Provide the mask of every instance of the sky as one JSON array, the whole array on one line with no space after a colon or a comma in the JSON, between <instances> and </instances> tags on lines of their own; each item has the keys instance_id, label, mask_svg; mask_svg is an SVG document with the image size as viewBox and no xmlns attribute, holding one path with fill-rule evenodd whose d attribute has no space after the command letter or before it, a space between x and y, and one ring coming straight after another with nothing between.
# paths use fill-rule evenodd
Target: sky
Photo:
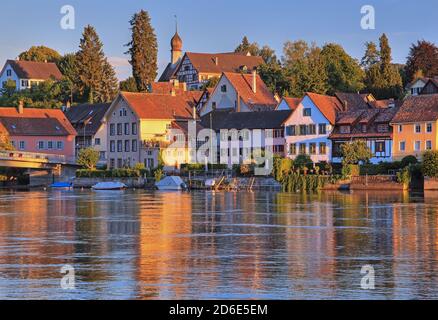
<instances>
[{"instance_id":1,"label":"sky","mask_svg":"<svg viewBox=\"0 0 438 320\"><path fill-rule=\"evenodd\" d=\"M377 41L380 35L384 32L388 35L393 52L393 60L397 63L404 63L412 43L422 39L438 43L438 20L435 15L438 10L438 0L411 1L399 0L240 0L186 0L182 1L162 0L30 0L20 1L2 1L2 19L0 19L0 61L2 65L6 59L13 59L33 45L43 45L53 48L62 54L77 51L83 29L88 23L95 27L104 45L104 51L115 69L120 80L127 78L131 72L125 45L130 39L129 20L135 12L143 9L149 12L157 36L159 48L158 58L160 74L170 60L170 40L175 30L175 14L178 18L178 29L183 42L183 51L215 53L233 51L244 35L261 45L268 45L276 51L278 57L282 56L283 44L288 40L304 40L321 45L328 42L340 43L349 54L358 59L362 58L365 41ZM376 30L362 30L361 25L361 8L365 5L375 6ZM63 30L59 24L63 16L60 11L64 5L72 5L75 10L75 30Z\"/></svg>"}]
</instances>

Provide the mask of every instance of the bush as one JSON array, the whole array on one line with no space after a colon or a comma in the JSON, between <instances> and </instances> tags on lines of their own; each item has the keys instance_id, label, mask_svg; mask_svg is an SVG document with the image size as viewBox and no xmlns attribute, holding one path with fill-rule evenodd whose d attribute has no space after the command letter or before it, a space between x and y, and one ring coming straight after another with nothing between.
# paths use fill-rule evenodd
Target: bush
<instances>
[{"instance_id":1,"label":"bush","mask_svg":"<svg viewBox=\"0 0 438 320\"><path fill-rule=\"evenodd\" d=\"M83 169L81 170L77 170L76 173L76 177L81 178L121 178L136 177L140 177L141 175L140 171L139 170L131 169L124 169L102 170L95 170Z\"/></svg>"},{"instance_id":2,"label":"bush","mask_svg":"<svg viewBox=\"0 0 438 320\"><path fill-rule=\"evenodd\" d=\"M363 175L387 175L392 171L398 171L404 168L404 167L401 162L395 161L397 162L382 162L378 164L369 164L361 165L360 168L360 174Z\"/></svg>"},{"instance_id":3,"label":"bush","mask_svg":"<svg viewBox=\"0 0 438 320\"><path fill-rule=\"evenodd\" d=\"M154 178L156 182L160 182L162 179L164 175L163 171L160 169L158 169L154 171Z\"/></svg>"},{"instance_id":4,"label":"bush","mask_svg":"<svg viewBox=\"0 0 438 320\"><path fill-rule=\"evenodd\" d=\"M405 157L401 160L401 167L403 168L408 167L408 166L417 164L418 162L417 158L414 156L410 155Z\"/></svg>"},{"instance_id":5,"label":"bush","mask_svg":"<svg viewBox=\"0 0 438 320\"><path fill-rule=\"evenodd\" d=\"M438 177L438 151L426 151L423 156L423 169L422 169L424 176L431 177Z\"/></svg>"},{"instance_id":6,"label":"bush","mask_svg":"<svg viewBox=\"0 0 438 320\"><path fill-rule=\"evenodd\" d=\"M79 152L77 159L77 163L86 169L95 169L100 157L99 152L95 150L92 148L87 148L85 149L81 149Z\"/></svg>"},{"instance_id":7,"label":"bush","mask_svg":"<svg viewBox=\"0 0 438 320\"><path fill-rule=\"evenodd\" d=\"M360 169L359 165L347 164L342 167L342 176L344 179L348 179L354 176L359 176L360 174Z\"/></svg>"},{"instance_id":8,"label":"bush","mask_svg":"<svg viewBox=\"0 0 438 320\"><path fill-rule=\"evenodd\" d=\"M306 166L309 170L309 168L313 168L313 162L310 157L309 155L299 155L295 158L294 163L294 167L297 168L304 169Z\"/></svg>"},{"instance_id":9,"label":"bush","mask_svg":"<svg viewBox=\"0 0 438 320\"><path fill-rule=\"evenodd\" d=\"M397 182L401 184L408 185L410 184L411 180L411 174L410 169L409 167L405 167L403 170L397 173Z\"/></svg>"},{"instance_id":10,"label":"bush","mask_svg":"<svg viewBox=\"0 0 438 320\"><path fill-rule=\"evenodd\" d=\"M288 158L274 157L273 162L273 177L278 181L282 181L283 178L292 170L294 162L290 159Z\"/></svg>"}]
</instances>

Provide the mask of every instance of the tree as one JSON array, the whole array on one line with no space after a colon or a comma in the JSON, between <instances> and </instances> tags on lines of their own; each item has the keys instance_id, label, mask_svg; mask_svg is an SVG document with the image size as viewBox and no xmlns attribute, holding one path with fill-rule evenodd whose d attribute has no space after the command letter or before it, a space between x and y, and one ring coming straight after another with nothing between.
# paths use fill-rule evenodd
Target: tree
<instances>
[{"instance_id":1,"label":"tree","mask_svg":"<svg viewBox=\"0 0 438 320\"><path fill-rule=\"evenodd\" d=\"M0 150L7 151L14 151L15 149L9 139L9 137L7 134L1 133L0 134Z\"/></svg>"},{"instance_id":2,"label":"tree","mask_svg":"<svg viewBox=\"0 0 438 320\"><path fill-rule=\"evenodd\" d=\"M408 82L415 80L418 76L417 73L421 72L422 76L427 77L433 77L438 75L438 47L434 43L423 40L411 45L409 54L407 58L406 71Z\"/></svg>"},{"instance_id":3,"label":"tree","mask_svg":"<svg viewBox=\"0 0 438 320\"><path fill-rule=\"evenodd\" d=\"M362 162L367 162L373 157L372 153L370 149L367 145L366 141L360 140L355 140L355 141L343 144L341 147L341 151L343 158L343 165L356 165Z\"/></svg>"},{"instance_id":4,"label":"tree","mask_svg":"<svg viewBox=\"0 0 438 320\"><path fill-rule=\"evenodd\" d=\"M78 154L77 160L77 164L82 166L86 169L90 170L94 170L99 160L99 152L97 151L92 148L87 148L85 149L81 149Z\"/></svg>"},{"instance_id":5,"label":"tree","mask_svg":"<svg viewBox=\"0 0 438 320\"><path fill-rule=\"evenodd\" d=\"M125 80L121 81L119 85L121 91L132 92L138 92L137 85L136 81L135 81L134 77L130 77Z\"/></svg>"},{"instance_id":6,"label":"tree","mask_svg":"<svg viewBox=\"0 0 438 320\"><path fill-rule=\"evenodd\" d=\"M10 79L8 79L3 85L2 90L1 88L0 92L2 96L11 97L16 91L16 83L14 80Z\"/></svg>"},{"instance_id":7,"label":"tree","mask_svg":"<svg viewBox=\"0 0 438 320\"><path fill-rule=\"evenodd\" d=\"M302 97L305 93L310 91L321 94L326 94L329 88L325 62L321 54L321 49L314 44L309 45L304 41L301 40L294 42L287 41L284 46L282 59L285 70L285 74L288 80L288 93L293 96Z\"/></svg>"},{"instance_id":8,"label":"tree","mask_svg":"<svg viewBox=\"0 0 438 320\"><path fill-rule=\"evenodd\" d=\"M75 99L75 95L78 93L78 89L80 85L79 74L78 74L76 54L72 53L68 53L63 56L58 60L57 65L60 71L63 75L63 80L67 82L70 93L69 99L72 104Z\"/></svg>"},{"instance_id":9,"label":"tree","mask_svg":"<svg viewBox=\"0 0 438 320\"><path fill-rule=\"evenodd\" d=\"M423 155L423 163L422 167L423 175L427 177L438 177L438 151L426 151Z\"/></svg>"},{"instance_id":10,"label":"tree","mask_svg":"<svg viewBox=\"0 0 438 320\"><path fill-rule=\"evenodd\" d=\"M358 62L346 53L340 45L330 43L332 44L326 44L323 48L321 54L325 60L325 66L328 79L328 93L333 95L337 92L358 92L364 88L364 73Z\"/></svg>"},{"instance_id":11,"label":"tree","mask_svg":"<svg viewBox=\"0 0 438 320\"><path fill-rule=\"evenodd\" d=\"M205 90L207 88L214 88L216 86L220 79L218 78L220 77L213 77L209 79L203 84L202 89L203 90Z\"/></svg>"},{"instance_id":12,"label":"tree","mask_svg":"<svg viewBox=\"0 0 438 320\"><path fill-rule=\"evenodd\" d=\"M114 70L107 60L103 52L103 46L95 30L92 26L89 25L84 28L83 37L80 42L80 49L76 55L76 64L78 75L78 83L80 92L89 103L104 102L109 102L114 96L114 94L117 90L117 81Z\"/></svg>"},{"instance_id":13,"label":"tree","mask_svg":"<svg viewBox=\"0 0 438 320\"><path fill-rule=\"evenodd\" d=\"M130 61L132 68L133 76L137 84L137 89L140 91L147 91L150 85L155 79L157 75L157 54L158 50L157 39L155 33L155 31L151 25L151 20L147 11L142 10L138 13L134 14L130 22L132 34L132 39L126 46L130 47L126 53L131 55Z\"/></svg>"},{"instance_id":14,"label":"tree","mask_svg":"<svg viewBox=\"0 0 438 320\"><path fill-rule=\"evenodd\" d=\"M375 65L379 63L379 52L375 43L373 42L366 42L365 45L366 49L365 54L361 61L361 66L366 70L368 70Z\"/></svg>"},{"instance_id":15,"label":"tree","mask_svg":"<svg viewBox=\"0 0 438 320\"><path fill-rule=\"evenodd\" d=\"M367 49L364 58L361 60L365 69L365 83L367 91L373 94L377 99L400 98L403 93L403 80L398 66L393 64L392 63L392 59L391 50L387 36L384 34L379 38L380 46L380 51L376 52L375 44L367 43ZM375 60L375 56L377 53L378 61Z\"/></svg>"},{"instance_id":16,"label":"tree","mask_svg":"<svg viewBox=\"0 0 438 320\"><path fill-rule=\"evenodd\" d=\"M260 51L259 46L256 42L252 43L250 43L247 37L248 36L244 36L241 43L236 47L235 52L237 53L241 53L245 54L249 53L253 56L259 56Z\"/></svg>"},{"instance_id":17,"label":"tree","mask_svg":"<svg viewBox=\"0 0 438 320\"><path fill-rule=\"evenodd\" d=\"M30 61L41 62L53 62L57 63L61 56L56 50L43 46L32 46L29 50L22 52L19 56L20 60Z\"/></svg>"}]
</instances>

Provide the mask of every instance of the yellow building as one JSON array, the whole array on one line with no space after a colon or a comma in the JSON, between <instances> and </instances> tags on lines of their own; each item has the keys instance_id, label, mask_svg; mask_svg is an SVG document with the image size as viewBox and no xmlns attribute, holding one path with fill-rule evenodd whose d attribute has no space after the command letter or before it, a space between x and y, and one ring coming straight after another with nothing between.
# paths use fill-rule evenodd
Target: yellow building
<instances>
[{"instance_id":1,"label":"yellow building","mask_svg":"<svg viewBox=\"0 0 438 320\"><path fill-rule=\"evenodd\" d=\"M107 123L108 167L113 168L133 167L138 163L143 163L148 168L154 168L158 166L160 156L164 161L164 165L169 168L179 167L183 163L187 163L189 151L186 144L168 149L175 141L174 130L181 127L181 123L186 123L186 128L189 122L195 121L196 117L193 113L195 109L185 94L172 94L138 93L121 92L112 104L103 120Z\"/></svg>"},{"instance_id":2,"label":"yellow building","mask_svg":"<svg viewBox=\"0 0 438 320\"><path fill-rule=\"evenodd\" d=\"M413 96L406 99L397 113L391 122L393 129L393 159L398 160L411 155L420 159L425 151L430 150L438 150L437 140L438 108L438 94L426 95Z\"/></svg>"}]
</instances>

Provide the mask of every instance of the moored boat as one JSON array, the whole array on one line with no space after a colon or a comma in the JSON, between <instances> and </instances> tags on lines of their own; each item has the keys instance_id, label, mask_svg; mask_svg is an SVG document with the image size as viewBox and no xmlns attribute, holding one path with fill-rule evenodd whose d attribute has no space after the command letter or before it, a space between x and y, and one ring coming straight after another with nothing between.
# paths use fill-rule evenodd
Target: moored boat
<instances>
[{"instance_id":1,"label":"moored boat","mask_svg":"<svg viewBox=\"0 0 438 320\"><path fill-rule=\"evenodd\" d=\"M93 186L92 187L93 190L122 190L127 188L127 187L124 183L118 182L100 182Z\"/></svg>"},{"instance_id":2,"label":"moored boat","mask_svg":"<svg viewBox=\"0 0 438 320\"><path fill-rule=\"evenodd\" d=\"M70 182L57 182L50 185L50 188L55 189L61 189L68 190L73 188L73 184Z\"/></svg>"},{"instance_id":3,"label":"moored boat","mask_svg":"<svg viewBox=\"0 0 438 320\"><path fill-rule=\"evenodd\" d=\"M158 190L163 191L179 191L186 190L187 186L181 178L182 177L176 176L168 176L163 179L155 184Z\"/></svg>"}]
</instances>

